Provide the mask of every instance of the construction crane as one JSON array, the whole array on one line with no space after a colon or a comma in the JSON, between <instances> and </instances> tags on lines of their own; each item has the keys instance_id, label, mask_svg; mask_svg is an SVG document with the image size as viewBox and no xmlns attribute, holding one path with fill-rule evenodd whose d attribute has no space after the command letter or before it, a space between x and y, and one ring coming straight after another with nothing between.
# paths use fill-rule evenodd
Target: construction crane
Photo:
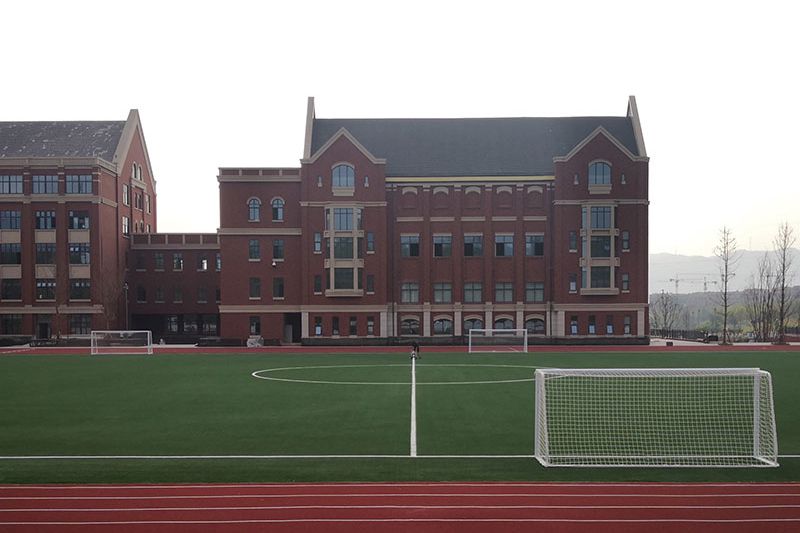
<instances>
[{"instance_id":1,"label":"construction crane","mask_svg":"<svg viewBox=\"0 0 800 533\"><path fill-rule=\"evenodd\" d=\"M707 279L711 276L716 276L716 274L706 274L700 273L698 274L676 274L674 278L669 278L667 281L675 284L675 294L679 294L679 284L683 282L693 284L703 283L703 292L708 292L708 284L712 284L717 285L719 281ZM696 277L680 277L683 276L702 276L702 278Z\"/></svg>"}]
</instances>

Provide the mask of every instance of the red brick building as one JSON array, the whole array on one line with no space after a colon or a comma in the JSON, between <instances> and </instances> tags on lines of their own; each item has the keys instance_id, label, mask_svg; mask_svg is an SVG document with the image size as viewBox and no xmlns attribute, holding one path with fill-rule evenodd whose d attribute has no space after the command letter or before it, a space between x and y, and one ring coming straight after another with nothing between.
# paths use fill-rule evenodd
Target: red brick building
<instances>
[{"instance_id":1,"label":"red brick building","mask_svg":"<svg viewBox=\"0 0 800 533\"><path fill-rule=\"evenodd\" d=\"M304 153L299 168L220 168L220 249L224 269L221 276L220 333L227 337L244 338L251 335L296 342L362 342L364 337L387 338L410 336L437 337L443 342L462 336L470 328L526 328L540 339L561 342L642 342L647 338L648 233L648 162L635 101L631 96L625 116L605 117L453 119L316 119L313 99L309 99Z\"/></svg>"}]
</instances>

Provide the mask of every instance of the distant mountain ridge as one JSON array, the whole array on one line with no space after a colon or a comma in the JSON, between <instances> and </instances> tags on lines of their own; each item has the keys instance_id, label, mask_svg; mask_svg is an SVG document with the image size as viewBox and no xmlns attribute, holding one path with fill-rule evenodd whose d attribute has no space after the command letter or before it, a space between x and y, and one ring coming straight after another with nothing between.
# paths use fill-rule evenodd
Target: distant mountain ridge
<instances>
[{"instance_id":1,"label":"distant mountain ridge","mask_svg":"<svg viewBox=\"0 0 800 533\"><path fill-rule=\"evenodd\" d=\"M650 254L650 294L658 293L663 290L672 293L684 294L708 291L715 292L719 290L720 275L719 270L721 263L716 256L693 256L665 253ZM746 289L750 284L752 275L756 272L758 263L765 254L773 252L742 250L737 253L738 259L734 271L735 275L730 282L729 291L738 291ZM794 277L790 285L800 285L800 249L792 248Z\"/></svg>"}]
</instances>

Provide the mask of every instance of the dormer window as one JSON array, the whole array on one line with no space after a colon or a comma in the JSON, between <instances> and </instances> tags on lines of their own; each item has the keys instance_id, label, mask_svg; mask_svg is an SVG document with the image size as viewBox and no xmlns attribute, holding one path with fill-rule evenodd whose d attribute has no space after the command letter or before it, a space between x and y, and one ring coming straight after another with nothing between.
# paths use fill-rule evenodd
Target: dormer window
<instances>
[{"instance_id":1,"label":"dormer window","mask_svg":"<svg viewBox=\"0 0 800 533\"><path fill-rule=\"evenodd\" d=\"M589 167L589 185L611 185L611 166L604 162L594 162Z\"/></svg>"},{"instance_id":2,"label":"dormer window","mask_svg":"<svg viewBox=\"0 0 800 533\"><path fill-rule=\"evenodd\" d=\"M348 164L341 164L334 167L332 171L332 184L334 188L354 188L355 178L354 167Z\"/></svg>"}]
</instances>

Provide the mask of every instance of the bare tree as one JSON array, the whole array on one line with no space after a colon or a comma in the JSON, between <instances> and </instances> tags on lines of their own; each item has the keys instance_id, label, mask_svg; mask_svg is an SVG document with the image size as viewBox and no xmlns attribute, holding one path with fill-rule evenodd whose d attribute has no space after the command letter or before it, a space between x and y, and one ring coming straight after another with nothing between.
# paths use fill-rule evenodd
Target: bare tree
<instances>
[{"instance_id":1,"label":"bare tree","mask_svg":"<svg viewBox=\"0 0 800 533\"><path fill-rule=\"evenodd\" d=\"M125 304L124 299L126 295L124 276L113 269L109 269L97 280L99 300L102 304L104 309L105 324L106 329L123 328L118 322L120 315L120 308Z\"/></svg>"},{"instance_id":2,"label":"bare tree","mask_svg":"<svg viewBox=\"0 0 800 533\"><path fill-rule=\"evenodd\" d=\"M650 306L651 320L652 324L655 329L661 329L664 336L675 328L676 323L681 315L681 310L680 306L673 296L669 293L663 291L656 296Z\"/></svg>"},{"instance_id":3,"label":"bare tree","mask_svg":"<svg viewBox=\"0 0 800 533\"><path fill-rule=\"evenodd\" d=\"M735 275L735 270L739 257L737 254L737 244L730 228L724 226L720 232L720 238L718 244L714 250L714 254L720 261L720 272L721 290L719 303L721 307L723 316L723 335L722 344L729 344L728 320L728 316L730 304L729 295L729 284L731 280Z\"/></svg>"},{"instance_id":4,"label":"bare tree","mask_svg":"<svg viewBox=\"0 0 800 533\"><path fill-rule=\"evenodd\" d=\"M787 221L779 226L778 233L773 242L776 261L775 267L776 283L778 291L777 312L777 341L780 345L785 343L785 334L787 319L791 314L794 301L791 293L788 289L792 280L793 274L792 269L793 263L792 248L796 240L793 229L789 225Z\"/></svg>"},{"instance_id":5,"label":"bare tree","mask_svg":"<svg viewBox=\"0 0 800 533\"><path fill-rule=\"evenodd\" d=\"M765 341L772 339L775 329L775 304L777 288L777 280L774 274L769 255L766 252L758 264L756 272L752 275L749 287L743 291L743 299L748 319L752 327L756 340Z\"/></svg>"}]
</instances>

